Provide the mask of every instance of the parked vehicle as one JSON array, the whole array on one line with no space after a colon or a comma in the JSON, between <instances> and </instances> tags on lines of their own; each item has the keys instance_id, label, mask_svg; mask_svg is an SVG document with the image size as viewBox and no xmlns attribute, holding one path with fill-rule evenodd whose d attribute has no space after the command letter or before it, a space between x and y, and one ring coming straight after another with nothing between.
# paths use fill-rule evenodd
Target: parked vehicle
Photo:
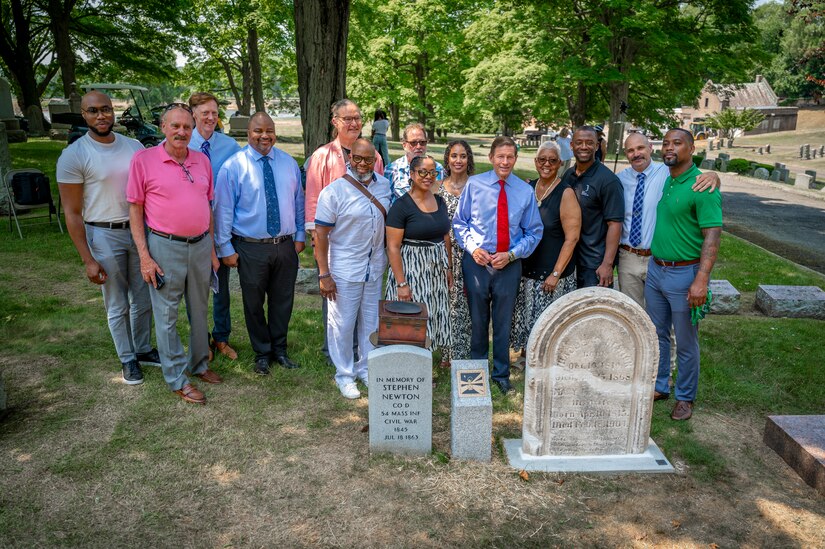
<instances>
[{"instance_id":1,"label":"parked vehicle","mask_svg":"<svg viewBox=\"0 0 825 549\"><path fill-rule=\"evenodd\" d=\"M96 90L111 95L112 92L128 92L127 96L130 100L130 104L127 108L116 120L116 124L123 126L126 130L126 134L138 140L147 148L154 146L160 143L164 138L157 125L150 123L150 110L144 94L148 89L144 87L128 84L95 83L80 86L86 92ZM69 133L68 141L69 145L87 132L88 128L80 116L78 120L72 120L72 127Z\"/></svg>"}]
</instances>

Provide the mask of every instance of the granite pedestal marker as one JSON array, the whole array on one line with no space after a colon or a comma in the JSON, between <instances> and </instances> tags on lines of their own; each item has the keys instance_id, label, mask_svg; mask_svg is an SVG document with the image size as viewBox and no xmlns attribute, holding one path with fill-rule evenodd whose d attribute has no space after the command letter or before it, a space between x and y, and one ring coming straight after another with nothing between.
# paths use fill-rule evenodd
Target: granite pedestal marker
<instances>
[{"instance_id":1,"label":"granite pedestal marker","mask_svg":"<svg viewBox=\"0 0 825 549\"><path fill-rule=\"evenodd\" d=\"M432 352L419 347L408 345L392 345L376 349L369 353L369 395L370 451L415 455L430 455L432 446Z\"/></svg>"},{"instance_id":2,"label":"granite pedestal marker","mask_svg":"<svg viewBox=\"0 0 825 549\"><path fill-rule=\"evenodd\" d=\"M825 320L825 291L815 286L796 286L764 285L760 284L757 289L755 306L766 315L772 317L810 318Z\"/></svg>"},{"instance_id":3,"label":"granite pedestal marker","mask_svg":"<svg viewBox=\"0 0 825 549\"><path fill-rule=\"evenodd\" d=\"M534 326L527 344L522 440L505 440L504 444L511 466L519 469L549 471L635 472L672 472L673 468L649 437L655 377L658 364L658 342L654 326L645 311L630 298L615 290L597 287L577 290L560 298L544 311Z\"/></svg>"},{"instance_id":4,"label":"granite pedestal marker","mask_svg":"<svg viewBox=\"0 0 825 549\"><path fill-rule=\"evenodd\" d=\"M712 299L710 307L710 313L715 314L738 314L740 307L740 293L728 280L710 280L709 287L712 293Z\"/></svg>"},{"instance_id":5,"label":"granite pedestal marker","mask_svg":"<svg viewBox=\"0 0 825 549\"><path fill-rule=\"evenodd\" d=\"M491 458L492 430L492 404L488 380L489 376L487 360L453 360L451 366L451 459L462 459L489 462Z\"/></svg>"},{"instance_id":6,"label":"granite pedestal marker","mask_svg":"<svg viewBox=\"0 0 825 549\"><path fill-rule=\"evenodd\" d=\"M768 416L763 439L766 445L773 449L809 485L825 496L825 415L813 415L809 416Z\"/></svg>"}]
</instances>

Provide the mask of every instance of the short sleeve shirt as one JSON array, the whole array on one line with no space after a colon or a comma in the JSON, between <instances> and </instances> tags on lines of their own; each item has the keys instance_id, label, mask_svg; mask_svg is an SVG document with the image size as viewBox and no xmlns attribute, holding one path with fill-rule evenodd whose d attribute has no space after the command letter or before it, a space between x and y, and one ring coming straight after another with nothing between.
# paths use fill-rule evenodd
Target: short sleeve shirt
<instances>
[{"instance_id":1,"label":"short sleeve shirt","mask_svg":"<svg viewBox=\"0 0 825 549\"><path fill-rule=\"evenodd\" d=\"M386 223L387 227L395 228L404 230L404 239L423 240L434 242L444 241L444 236L450 231L450 220L444 200L439 196L435 196L437 207L436 212L425 212L421 210L409 194L405 194L393 204L388 213Z\"/></svg>"}]
</instances>

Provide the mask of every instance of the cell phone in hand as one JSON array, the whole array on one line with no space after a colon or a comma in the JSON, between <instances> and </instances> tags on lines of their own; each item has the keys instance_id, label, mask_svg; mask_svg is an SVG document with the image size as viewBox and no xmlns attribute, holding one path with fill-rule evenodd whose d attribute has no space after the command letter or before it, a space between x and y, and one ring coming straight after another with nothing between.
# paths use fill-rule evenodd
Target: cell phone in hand
<instances>
[{"instance_id":1,"label":"cell phone in hand","mask_svg":"<svg viewBox=\"0 0 825 549\"><path fill-rule=\"evenodd\" d=\"M156 289L159 290L163 287L165 283L165 280L162 274L156 272L155 276L156 282Z\"/></svg>"}]
</instances>

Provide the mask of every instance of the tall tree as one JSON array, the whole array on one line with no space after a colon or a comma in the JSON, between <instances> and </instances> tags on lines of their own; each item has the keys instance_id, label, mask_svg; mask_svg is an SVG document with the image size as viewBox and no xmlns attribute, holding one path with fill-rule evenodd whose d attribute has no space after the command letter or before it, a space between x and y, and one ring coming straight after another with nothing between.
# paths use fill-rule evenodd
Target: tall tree
<instances>
[{"instance_id":1,"label":"tall tree","mask_svg":"<svg viewBox=\"0 0 825 549\"><path fill-rule=\"evenodd\" d=\"M303 0L294 2L295 37L299 95L304 137L304 153L307 158L320 146L330 141L331 131L329 116L330 105L346 96L346 59L350 9L350 0Z\"/></svg>"}]
</instances>

